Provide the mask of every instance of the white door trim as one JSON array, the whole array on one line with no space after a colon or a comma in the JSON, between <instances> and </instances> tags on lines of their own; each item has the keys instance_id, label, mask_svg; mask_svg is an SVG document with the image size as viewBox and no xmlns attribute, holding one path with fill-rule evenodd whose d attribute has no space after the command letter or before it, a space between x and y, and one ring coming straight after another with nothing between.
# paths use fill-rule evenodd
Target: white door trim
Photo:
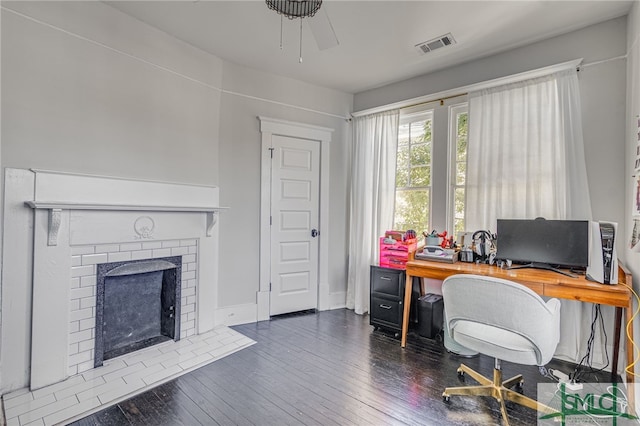
<instances>
[{"instance_id":1,"label":"white door trim","mask_svg":"<svg viewBox=\"0 0 640 426\"><path fill-rule=\"evenodd\" d=\"M261 141L261 200L260 223L260 283L257 295L257 320L261 321L270 319L269 299L270 293L270 244L271 180L271 157L269 149L272 145L271 140L273 135L286 136L319 141L321 153L320 164L320 213L319 240L318 301L318 310L326 310L330 308L330 291L328 279L328 266L329 244L328 238L329 222L329 185L330 145L333 129L266 117L258 116L260 121Z\"/></svg>"}]
</instances>

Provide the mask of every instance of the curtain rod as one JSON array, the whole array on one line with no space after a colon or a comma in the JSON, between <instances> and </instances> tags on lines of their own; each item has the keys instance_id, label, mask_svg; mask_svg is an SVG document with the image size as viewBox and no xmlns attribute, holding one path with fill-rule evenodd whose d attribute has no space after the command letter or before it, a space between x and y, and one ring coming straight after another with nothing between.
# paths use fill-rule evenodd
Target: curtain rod
<instances>
[{"instance_id":1,"label":"curtain rod","mask_svg":"<svg viewBox=\"0 0 640 426\"><path fill-rule=\"evenodd\" d=\"M378 107L371 108L351 113L351 117L360 117L366 115L388 111L395 109L400 109L424 104L440 100L443 101L450 98L462 96L470 92L495 87L502 85L521 81L547 75L572 68L578 68L584 59L578 59L515 74L509 76L501 77L456 88L414 98Z\"/></svg>"},{"instance_id":2,"label":"curtain rod","mask_svg":"<svg viewBox=\"0 0 640 426\"><path fill-rule=\"evenodd\" d=\"M455 94L438 98L432 100L408 105L402 108L410 108L414 107L428 104L434 102L439 102L441 107L444 105L444 101L455 98L468 95L469 92L462 92L464 93ZM627 54L623 55L612 58L602 60L588 63L578 64L576 67L576 71L579 72L583 68L601 64L616 60L623 59L627 59Z\"/></svg>"},{"instance_id":3,"label":"curtain rod","mask_svg":"<svg viewBox=\"0 0 640 426\"><path fill-rule=\"evenodd\" d=\"M441 97L427 101L425 101L408 105L405 106L400 109L410 108L423 105L429 104L435 102L439 102L441 107L442 106L444 105L444 101L451 99L468 95L468 92L462 92L464 93L455 94L447 96Z\"/></svg>"},{"instance_id":4,"label":"curtain rod","mask_svg":"<svg viewBox=\"0 0 640 426\"><path fill-rule=\"evenodd\" d=\"M594 65L598 65L604 63L610 62L611 61L623 59L627 59L627 54L623 55L622 55L615 57L602 60L581 64L577 66L577 71L579 71L583 68L589 67Z\"/></svg>"}]
</instances>

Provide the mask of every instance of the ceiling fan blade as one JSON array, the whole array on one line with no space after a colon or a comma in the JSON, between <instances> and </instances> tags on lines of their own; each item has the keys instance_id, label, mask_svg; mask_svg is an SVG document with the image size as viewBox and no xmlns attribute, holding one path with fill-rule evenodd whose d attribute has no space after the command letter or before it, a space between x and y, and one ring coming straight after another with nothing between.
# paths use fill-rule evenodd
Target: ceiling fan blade
<instances>
[{"instance_id":1,"label":"ceiling fan blade","mask_svg":"<svg viewBox=\"0 0 640 426\"><path fill-rule=\"evenodd\" d=\"M332 25L326 12L322 7L315 15L315 16L307 20L313 35L320 50L325 50L337 46L339 43Z\"/></svg>"}]
</instances>

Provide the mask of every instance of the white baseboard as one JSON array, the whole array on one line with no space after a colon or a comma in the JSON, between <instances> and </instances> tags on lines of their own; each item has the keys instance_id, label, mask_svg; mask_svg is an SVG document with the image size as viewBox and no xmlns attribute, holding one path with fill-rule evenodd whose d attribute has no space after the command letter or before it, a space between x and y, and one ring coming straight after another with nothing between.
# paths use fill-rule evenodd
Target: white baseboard
<instances>
[{"instance_id":1,"label":"white baseboard","mask_svg":"<svg viewBox=\"0 0 640 426\"><path fill-rule=\"evenodd\" d=\"M270 291L260 291L256 293L257 305L257 321L265 321L270 319Z\"/></svg>"},{"instance_id":2,"label":"white baseboard","mask_svg":"<svg viewBox=\"0 0 640 426\"><path fill-rule=\"evenodd\" d=\"M241 305L235 305L219 308L215 311L215 325L221 325L230 326L257 322L257 304L243 304Z\"/></svg>"},{"instance_id":3,"label":"white baseboard","mask_svg":"<svg viewBox=\"0 0 640 426\"><path fill-rule=\"evenodd\" d=\"M221 325L230 326L250 323L254 323L260 320L268 320L269 316L263 319L259 319L258 314L258 304L244 304L240 305L235 305L218 308L215 313L215 325ZM346 308L346 292L336 292L329 295L329 310ZM268 298L262 297L258 297L260 300L268 302ZM261 296L268 295L268 292L266 292Z\"/></svg>"},{"instance_id":4,"label":"white baseboard","mask_svg":"<svg viewBox=\"0 0 640 426\"><path fill-rule=\"evenodd\" d=\"M346 291L344 292L338 292L330 293L329 298L329 310L339 309L346 308Z\"/></svg>"}]
</instances>

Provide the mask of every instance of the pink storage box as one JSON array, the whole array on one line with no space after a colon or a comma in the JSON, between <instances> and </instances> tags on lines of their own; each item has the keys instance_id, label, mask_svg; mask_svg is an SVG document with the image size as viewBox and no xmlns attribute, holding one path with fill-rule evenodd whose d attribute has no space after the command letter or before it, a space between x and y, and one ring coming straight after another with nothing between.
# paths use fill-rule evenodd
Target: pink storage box
<instances>
[{"instance_id":1,"label":"pink storage box","mask_svg":"<svg viewBox=\"0 0 640 426\"><path fill-rule=\"evenodd\" d=\"M404 269L407 261L409 251L415 251L417 246L417 239L411 239L404 241L396 241L392 244L388 244L384 243L384 237L381 237L379 244L379 265L383 267L388 267L400 269Z\"/></svg>"}]
</instances>

